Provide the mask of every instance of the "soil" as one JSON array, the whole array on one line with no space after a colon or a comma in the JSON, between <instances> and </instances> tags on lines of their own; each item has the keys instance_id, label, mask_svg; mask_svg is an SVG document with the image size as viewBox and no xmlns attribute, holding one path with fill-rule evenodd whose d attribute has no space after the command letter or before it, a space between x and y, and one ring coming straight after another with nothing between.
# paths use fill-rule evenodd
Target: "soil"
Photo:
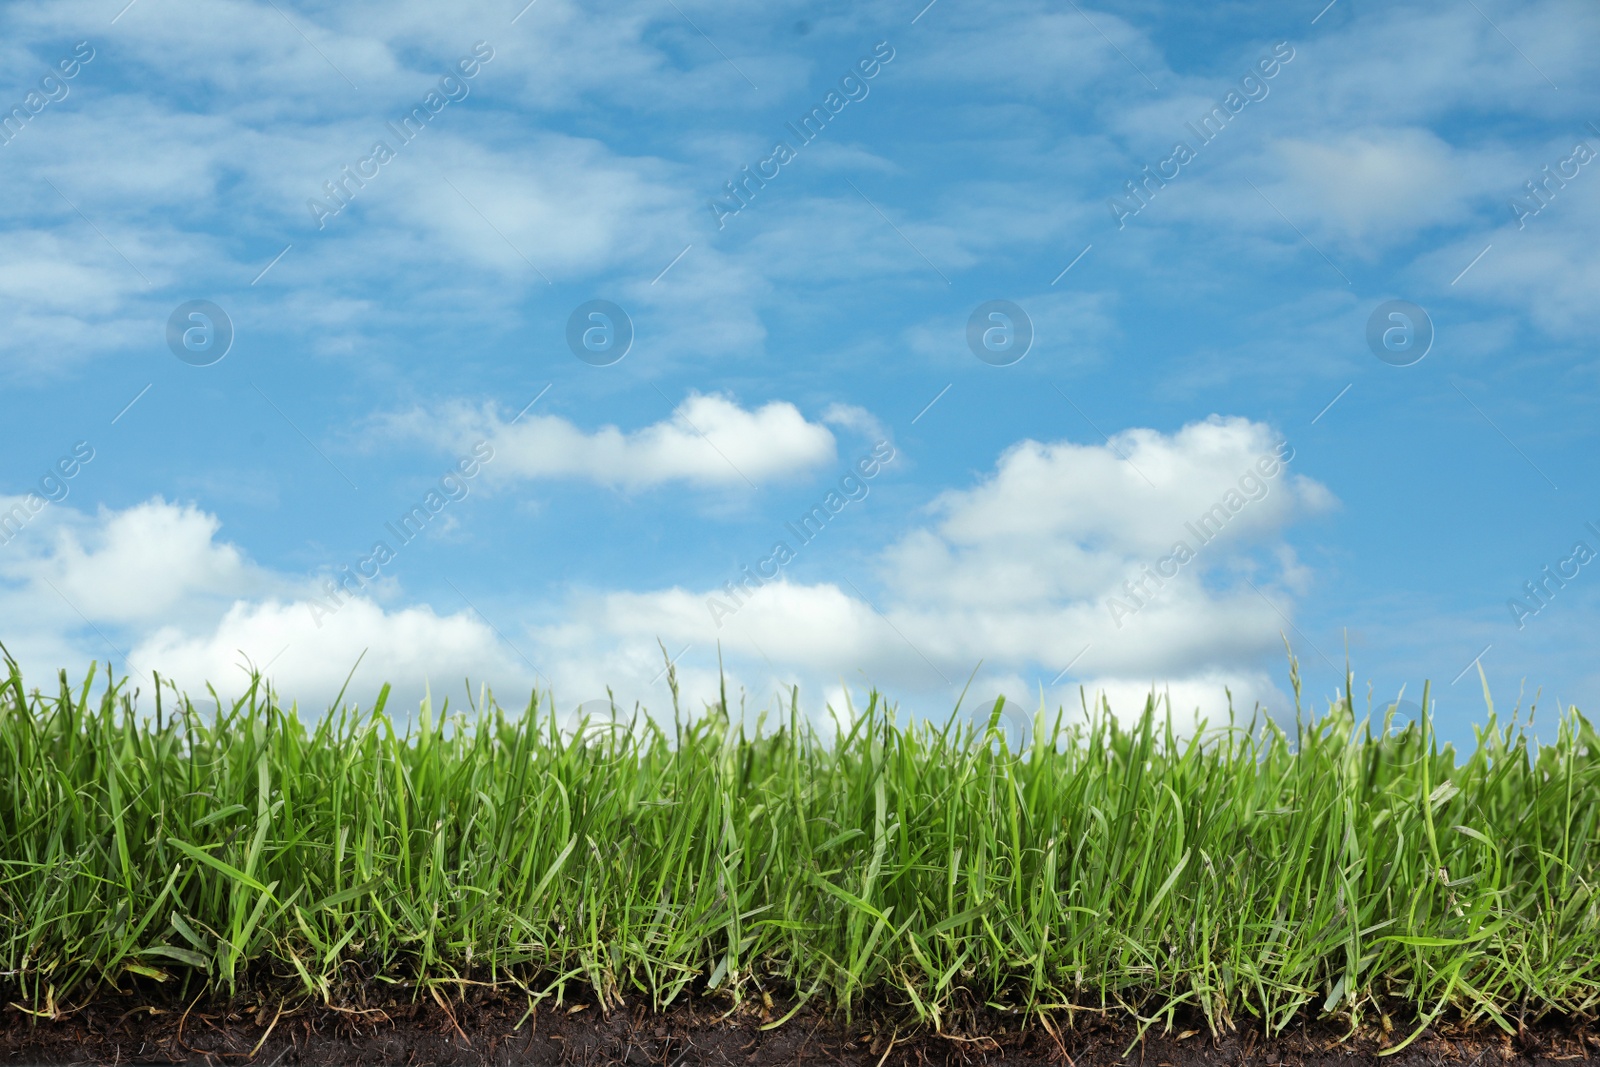
<instances>
[{"instance_id":1,"label":"soil","mask_svg":"<svg viewBox=\"0 0 1600 1067\"><path fill-rule=\"evenodd\" d=\"M284 1000L259 992L226 1000L166 1000L148 993L104 996L46 1019L11 1004L0 1008L0 1064L31 1064L390 1065L622 1065L633 1066L828 1064L833 1067L1061 1065L1067 1067L1215 1067L1250 1064L1265 1067L1330 1067L1383 1062L1398 1067L1565 1065L1600 1055L1600 1030L1593 1021L1547 1019L1509 1035L1487 1024L1466 1028L1440 1023L1395 1056L1375 1058L1410 1032L1397 1018L1391 1031L1355 1032L1332 1021L1310 1023L1269 1039L1253 1022L1213 1037L1201 1019L1177 1017L1170 1030L1158 1023L1140 1037L1138 1020L1078 1012L1020 1026L1022 1017L984 1010L946 1021L943 1034L889 1010L851 1020L803 1009L776 1030L760 1029L786 1010L782 1004L730 1013L725 1003L695 1000L656 1014L643 1007L545 1002L531 1013L525 995L466 986L458 998L416 998L404 991L373 1006L335 1008L300 996Z\"/></svg>"}]
</instances>

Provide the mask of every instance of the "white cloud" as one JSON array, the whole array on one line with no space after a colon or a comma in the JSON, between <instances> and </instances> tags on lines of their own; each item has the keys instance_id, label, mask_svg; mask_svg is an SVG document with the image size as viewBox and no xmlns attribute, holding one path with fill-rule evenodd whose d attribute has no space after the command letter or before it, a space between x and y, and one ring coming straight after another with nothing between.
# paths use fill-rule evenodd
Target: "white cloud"
<instances>
[{"instance_id":1,"label":"white cloud","mask_svg":"<svg viewBox=\"0 0 1600 1067\"><path fill-rule=\"evenodd\" d=\"M1493 248L1460 280L1458 288L1481 300L1522 310L1538 327L1557 337L1581 342L1592 335L1600 317L1593 295L1600 282L1600 214L1600 162L1592 163L1521 230L1513 223L1482 236L1474 235L1443 249L1426 261L1444 271L1458 271L1472 261L1492 239ZM1508 206L1502 206L1508 221L1512 216Z\"/></svg>"},{"instance_id":2,"label":"white cloud","mask_svg":"<svg viewBox=\"0 0 1600 1067\"><path fill-rule=\"evenodd\" d=\"M1344 129L1368 121L1379 123L1434 121L1469 108L1491 113L1520 112L1549 115L1552 90L1546 73L1570 92L1593 67L1585 61L1584 42L1592 39L1600 17L1592 7L1560 1L1508 6L1489 4L1481 8L1424 2L1394 4L1330 28L1306 48L1315 58L1307 104Z\"/></svg>"},{"instance_id":3,"label":"white cloud","mask_svg":"<svg viewBox=\"0 0 1600 1067\"><path fill-rule=\"evenodd\" d=\"M641 39L661 17L655 10L593 26L592 19L542 6L508 33L506 13L486 2L452 16L458 31L441 43L437 14L419 5L385 9L379 19L366 6L289 17L363 88L356 94L270 4L224 3L187 22L176 52L170 12L131 10L76 79L74 93L8 148L25 178L0 213L0 294L19 308L0 346L0 376L36 380L110 351L148 348L177 299L150 295L173 284L221 302L243 334L256 323L297 324L316 352L343 355L375 341L373 307L398 331L437 326L439 314L502 322L520 313L534 267L562 283L632 264L644 287L704 223L688 169L633 149L531 128L517 89L530 66L548 76L550 55L586 75L588 89L614 88L623 52L641 75L654 71L654 103L684 90L682 65ZM734 270L703 241L662 285L629 294L629 310L657 312L653 335L672 353L758 353L764 332L743 291L761 292L760 274ZM415 144L402 146L383 123L414 105L452 63L486 35L497 45L496 56ZM368 155L379 137L399 149L357 193L348 210L319 230L306 203L346 166ZM13 14L22 34L47 39L86 26L88 7L64 3L62 12ZM112 81L111 39L120 59L151 73L131 90ZM294 249L245 297L239 292L291 241ZM586 43L574 49L531 27L539 19ZM199 80L217 90L199 104L189 91L166 91ZM684 294L684 276L715 276L706 291ZM603 71L587 60L599 48L608 56ZM587 105L567 92L564 107ZM437 269L417 273L424 258Z\"/></svg>"},{"instance_id":4,"label":"white cloud","mask_svg":"<svg viewBox=\"0 0 1600 1067\"><path fill-rule=\"evenodd\" d=\"M209 681L229 696L244 686L243 663L265 668L281 692L309 707L330 699L364 652L355 695L367 701L383 679L395 683L397 706L415 702L427 682L450 692L465 677L517 696L534 684L554 685L563 707L616 692L620 704L665 712L667 699L660 641L677 662L688 711L718 691L716 649L724 652L732 692L748 685L756 705L785 685L800 685L808 706L831 687L873 685L906 697L917 714L947 714L961 683L980 660L987 664L973 691L980 702L1000 691L1022 704L1077 704L1076 683L1111 694L1114 710L1137 710L1150 686L1172 688L1175 712L1219 714L1226 684L1243 703L1278 697L1261 670L1292 607L1289 596L1311 580L1282 538L1291 521L1332 504L1324 487L1285 468L1261 478L1257 466L1278 442L1268 427L1245 420L1214 418L1168 434L1132 429L1105 445L1020 441L974 486L941 494L927 509L929 520L880 554L881 594L871 599L852 581L780 581L732 598L725 590L573 591L554 620L503 618L500 630L468 610L445 616L427 605L351 600L336 612L312 611L313 583L262 569L224 540L214 515L160 500L91 517L57 504L0 553L0 611L33 624L14 651L32 666L43 658L105 656L107 644L138 671L158 671L196 693ZM665 424L610 446L634 463L681 478L714 469L700 459L684 460L682 429ZM693 412L717 411L746 433L771 409L778 425L824 433L785 404L749 412L707 396L685 404ZM1157 590L1146 574L1180 540L1190 541L1195 558ZM1144 582L1142 609L1116 626L1106 606L1111 597L1133 599L1123 582ZM1209 512L1222 528L1204 544L1191 527ZM541 439L549 447L592 440L568 428ZM712 597L740 607L718 627L709 607ZM1273 602L1242 584L1244 575Z\"/></svg>"},{"instance_id":5,"label":"white cloud","mask_svg":"<svg viewBox=\"0 0 1600 1067\"><path fill-rule=\"evenodd\" d=\"M953 9L923 31L934 35L933 42L901 76L933 84L975 84L1007 96L1040 97L1051 102L1071 99L1076 105L1084 93L1124 93L1130 81L1141 94L1148 88L1145 75L1166 83L1172 80L1164 62L1147 35L1118 15L1101 9L1091 13L1060 10L1032 1L1012 4L1004 20L993 19L993 9ZM1129 69L1135 63L1142 74Z\"/></svg>"},{"instance_id":6,"label":"white cloud","mask_svg":"<svg viewBox=\"0 0 1600 1067\"><path fill-rule=\"evenodd\" d=\"M505 649L492 629L467 610L442 616L426 605L389 611L369 600L357 599L320 621L305 602L235 602L215 624L193 630L163 626L140 640L130 653L132 663L156 669L194 696L210 681L225 696L237 695L248 682L248 666L262 670L285 700L299 701L308 712L320 711L319 703L331 701L356 667L348 699L368 707L384 682L394 685L392 715L413 710L427 688L437 703L445 694L459 700L464 681L491 684L508 704L515 705L535 686L534 670Z\"/></svg>"},{"instance_id":7,"label":"white cloud","mask_svg":"<svg viewBox=\"0 0 1600 1067\"><path fill-rule=\"evenodd\" d=\"M184 596L237 590L251 580L240 552L232 545L214 543L221 522L191 506L179 509L158 500L108 516L93 548L85 548L72 532L63 532L50 563L64 589L77 599L94 603L96 614L117 621L158 618Z\"/></svg>"},{"instance_id":8,"label":"white cloud","mask_svg":"<svg viewBox=\"0 0 1600 1067\"><path fill-rule=\"evenodd\" d=\"M1307 208L1297 218L1315 211L1325 227L1348 242L1381 246L1411 240L1424 227L1460 221L1469 214L1472 202L1483 197L1510 170L1502 154L1461 152L1427 129L1401 129L1370 129L1319 140L1283 139L1274 144L1286 167L1285 195L1276 201ZM1287 197L1288 188L1302 191L1293 201Z\"/></svg>"},{"instance_id":9,"label":"white cloud","mask_svg":"<svg viewBox=\"0 0 1600 1067\"><path fill-rule=\"evenodd\" d=\"M154 670L197 697L212 683L224 697L239 695L247 681L244 664L264 669L285 697L313 706L331 699L364 653L352 695L368 703L384 680L394 683L396 707L415 706L428 682L454 690L464 677L501 684L509 697L532 686L536 671L502 643L494 630L467 610L445 616L422 604L388 610L365 598L347 602L336 612L313 612L312 600L319 592L308 579L277 574L252 562L238 546L219 539L221 521L202 510L156 499L122 510L102 509L93 517L65 504L50 505L0 550L0 618L30 620L27 629L8 628L0 637L29 672L65 667L78 671L92 658L147 679ZM16 501L0 497L0 509Z\"/></svg>"},{"instance_id":10,"label":"white cloud","mask_svg":"<svg viewBox=\"0 0 1600 1067\"><path fill-rule=\"evenodd\" d=\"M1099 707L1108 707L1113 715L1124 720L1137 716L1143 709L1148 698L1154 697L1158 717L1170 710L1177 729L1187 735L1203 718L1208 729L1228 725L1230 708L1237 724L1247 726L1258 704L1267 712L1282 716L1292 705L1267 674L1260 671L1206 671L1180 680L1163 682L1157 679L1099 678L1083 683L1083 688L1091 714ZM1069 697L1063 704L1072 709Z\"/></svg>"},{"instance_id":11,"label":"white cloud","mask_svg":"<svg viewBox=\"0 0 1600 1067\"><path fill-rule=\"evenodd\" d=\"M122 511L103 510L93 522L74 509L55 504L0 556L0 576L39 592L48 604L53 592L98 621L113 623L151 622L172 617L174 612L209 598L225 598L268 591L280 582L248 562L234 545L215 541L221 522L193 506L174 505L157 498Z\"/></svg>"},{"instance_id":12,"label":"white cloud","mask_svg":"<svg viewBox=\"0 0 1600 1067\"><path fill-rule=\"evenodd\" d=\"M600 142L550 134L518 135L515 148L484 148L471 139L448 133L449 179L455 190L435 176L425 160L409 170L403 195L389 198L383 215L418 226L430 247L443 247L462 260L516 279L528 279L530 264L549 276L569 278L597 273L634 259L647 264L649 252L674 240L686 228L673 181L675 168L654 159L620 156Z\"/></svg>"},{"instance_id":13,"label":"white cloud","mask_svg":"<svg viewBox=\"0 0 1600 1067\"><path fill-rule=\"evenodd\" d=\"M90 231L74 234L13 227L0 242L0 296L13 311L0 347L0 379L61 376L87 359L111 348L137 343L150 327L129 315L129 302L143 290L143 281Z\"/></svg>"},{"instance_id":14,"label":"white cloud","mask_svg":"<svg viewBox=\"0 0 1600 1067\"><path fill-rule=\"evenodd\" d=\"M822 422L848 430L874 441L885 439L888 435L880 421L868 410L859 406L839 403L830 405L823 413Z\"/></svg>"},{"instance_id":15,"label":"white cloud","mask_svg":"<svg viewBox=\"0 0 1600 1067\"><path fill-rule=\"evenodd\" d=\"M811 422L791 403L776 400L749 411L724 395L692 393L666 419L628 433L613 425L588 432L560 416L529 414L507 420L493 407L477 410L458 404L449 408L442 421L418 412L386 419L390 428L465 452L478 440L488 440L495 456L484 468L486 478L497 480L581 479L630 491L678 482L704 487L740 487L791 478L835 460L835 436L823 425Z\"/></svg>"},{"instance_id":16,"label":"white cloud","mask_svg":"<svg viewBox=\"0 0 1600 1067\"><path fill-rule=\"evenodd\" d=\"M590 687L637 655L628 677L643 692L660 669L659 638L674 655L683 647L723 650L739 677L764 679L757 688L794 683L818 693L839 670L931 705L954 700L954 689L981 660L987 665L978 693L1006 684L1008 696L1024 701L1043 682L1052 699L1075 703L1075 689L1049 686L1071 664L1071 678L1115 693L1120 704L1153 685L1172 685L1175 704L1196 705L1216 718L1228 683L1244 703L1278 696L1259 666L1278 652L1292 593L1302 592L1312 579L1282 537L1291 522L1334 505L1322 485L1281 466L1264 478L1256 465L1276 453L1277 439L1264 424L1215 417L1168 434L1131 430L1105 446L1023 441L1002 456L993 474L968 489L946 492L929 507L934 522L907 534L878 558L884 593L871 602L850 582L799 583L782 577L751 592L675 589L575 597L558 623L535 632L540 646L558 650L551 658L584 674ZM1147 572L1185 540L1194 558L1158 587ZM1112 599L1139 610L1118 615L1110 610ZM1191 528L1209 516L1204 542Z\"/></svg>"}]
</instances>

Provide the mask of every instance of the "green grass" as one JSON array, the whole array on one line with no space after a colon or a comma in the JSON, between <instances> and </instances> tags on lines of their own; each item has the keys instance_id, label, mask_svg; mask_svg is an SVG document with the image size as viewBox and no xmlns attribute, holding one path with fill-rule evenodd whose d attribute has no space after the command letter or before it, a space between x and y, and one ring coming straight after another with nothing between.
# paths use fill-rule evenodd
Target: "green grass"
<instances>
[{"instance_id":1,"label":"green grass","mask_svg":"<svg viewBox=\"0 0 1600 1067\"><path fill-rule=\"evenodd\" d=\"M1491 706L1471 752L1440 745L1425 722L1399 727L1357 716L1350 697L1288 729L1263 721L1184 740L1152 703L1130 718L1040 716L1027 752L1009 753L996 721L938 726L900 720L877 699L838 732L817 733L792 709L746 730L719 706L660 727L646 718L563 732L543 700L512 714L495 705L397 723L378 707L301 721L258 686L235 705L197 707L168 691L139 709L121 683L29 693L13 663L0 705L0 995L40 1013L158 979L187 995L283 976L335 1002L353 981L402 980L412 996L465 979L663 1005L691 991L738 999L797 995L843 1011L887 1003L936 1024L981 1003L1032 1011L1124 1010L1163 1024L1182 1008L1211 1023L1282 1027L1309 1012L1369 1023L1449 1012L1507 1028L1550 1012L1593 1012L1599 999L1600 741L1575 709L1562 716L1552 744L1534 745L1524 724L1497 725Z\"/></svg>"}]
</instances>

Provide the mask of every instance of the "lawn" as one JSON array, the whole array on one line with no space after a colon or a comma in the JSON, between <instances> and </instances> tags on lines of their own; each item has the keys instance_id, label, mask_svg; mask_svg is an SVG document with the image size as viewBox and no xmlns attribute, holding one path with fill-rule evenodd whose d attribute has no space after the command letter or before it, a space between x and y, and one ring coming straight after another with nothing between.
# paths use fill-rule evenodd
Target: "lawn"
<instances>
[{"instance_id":1,"label":"lawn","mask_svg":"<svg viewBox=\"0 0 1600 1067\"><path fill-rule=\"evenodd\" d=\"M13 662L0 700L0 999L45 1016L115 990L221 994L271 977L333 1004L354 987L389 982L412 998L478 981L526 991L530 1004L576 998L664 1007L687 998L774 1003L848 1013L888 1005L931 1028L977 1006L1063 1019L1104 1009L1160 1024L1182 1014L1220 1031L1252 1024L1271 1033L1313 1016L1393 1029L1394 1048L1441 1014L1508 1030L1546 1015L1592 1014L1599 999L1600 741L1576 709L1541 723L1541 746L1518 716L1502 724L1489 705L1470 751L1439 743L1426 720L1400 725L1345 700L1273 721L1261 716L1180 737L1166 707L1040 713L1025 750L1010 752L998 713L929 724L874 699L832 725L812 725L793 706L743 722L726 705L572 725L542 695L509 711L490 698L472 707L389 711L384 690L369 709L300 716L261 683L234 705L189 700L164 687L135 701L128 683L95 676L31 691Z\"/></svg>"}]
</instances>

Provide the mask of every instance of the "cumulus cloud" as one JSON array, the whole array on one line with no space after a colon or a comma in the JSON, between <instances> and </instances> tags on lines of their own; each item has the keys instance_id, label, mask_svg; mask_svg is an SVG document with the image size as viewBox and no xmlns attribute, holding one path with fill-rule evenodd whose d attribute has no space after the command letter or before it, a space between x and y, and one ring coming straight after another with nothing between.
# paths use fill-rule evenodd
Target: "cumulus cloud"
<instances>
[{"instance_id":1,"label":"cumulus cloud","mask_svg":"<svg viewBox=\"0 0 1600 1067\"><path fill-rule=\"evenodd\" d=\"M605 671L626 669L639 684L660 674L659 638L674 655L680 648L721 649L743 678L755 679L758 690L795 683L815 693L845 670L854 683L875 684L938 708L981 660L987 667L978 684L1027 705L1039 699L1076 705L1076 685L1113 696L1113 707L1142 705L1145 693L1170 687L1175 710L1223 716L1228 686L1246 713L1255 700L1279 697L1263 671L1310 576L1284 539L1289 524L1335 505L1322 484L1292 471L1293 451L1263 424L1215 417L1168 434L1142 429L1118 435L1105 445L1024 441L1004 453L993 472L970 487L944 493L927 508L928 521L882 551L877 560L882 594L869 594L851 580L802 583L785 579L720 588L617 592L576 600L562 622L538 631L538 641L593 688Z\"/></svg>"},{"instance_id":2,"label":"cumulus cloud","mask_svg":"<svg viewBox=\"0 0 1600 1067\"><path fill-rule=\"evenodd\" d=\"M67 508L47 540L20 543L17 550L0 557L0 575L26 584L51 586L74 604L92 604L96 620L117 623L165 619L182 606L200 599L264 592L279 583L249 563L234 545L216 541L220 520L192 506L176 505L157 498L121 511L103 510L94 522Z\"/></svg>"},{"instance_id":3,"label":"cumulus cloud","mask_svg":"<svg viewBox=\"0 0 1600 1067\"><path fill-rule=\"evenodd\" d=\"M876 686L909 699L921 714L946 714L975 664L987 664L974 691L980 702L999 692L1022 705L1078 705L1077 685L1110 698L1114 711L1136 711L1151 688L1171 694L1175 712L1225 715L1225 687L1246 714L1254 701L1279 698L1262 669L1310 576L1284 538L1291 523L1335 504L1326 488L1293 470L1293 449L1266 426L1243 419L1214 417L1168 434L1136 428L1100 444L1022 441L1006 451L989 474L931 500L918 526L877 553L875 592L848 577L806 583L787 579L697 589L575 590L553 617L502 620L504 629L468 610L447 615L426 604L349 599L333 612L310 609L322 590L261 568L224 540L214 515L159 500L90 518L63 506L55 528L29 529L0 560L0 608L65 637L50 648L99 639L126 648L135 668L159 671L195 691L210 681L229 694L243 687L247 663L265 669L283 693L311 705L331 698L363 652L358 694L392 680L402 704L470 677L510 694L552 685L564 706L616 694L621 705L666 710L664 646L692 711L719 692L719 650L733 691L747 687L757 699L794 684L809 696ZM629 436L614 430L588 436L555 418L555 428L496 424L499 446L535 471L578 471L602 481L624 481L617 472L643 466L657 480L715 471L682 427L667 422ZM772 425L800 437L819 430L786 404L745 412L725 399L705 397L684 404L730 442ZM604 439L610 465L586 466L580 451ZM797 555L806 545L785 529ZM775 459L750 468L770 473Z\"/></svg>"},{"instance_id":4,"label":"cumulus cloud","mask_svg":"<svg viewBox=\"0 0 1600 1067\"><path fill-rule=\"evenodd\" d=\"M536 670L502 645L493 629L467 610L444 616L425 605L388 610L369 600L356 599L328 618L317 618L303 601L234 602L215 624L192 631L165 625L141 639L131 652L131 663L152 666L193 696L209 682L225 695L236 695L246 686L250 669L261 669L286 700L297 700L314 713L320 702L331 701L347 679L352 680L348 699L369 706L382 683L394 685L394 714L413 709L424 693L461 695L463 681L492 684L509 705L519 702L538 682Z\"/></svg>"},{"instance_id":5,"label":"cumulus cloud","mask_svg":"<svg viewBox=\"0 0 1600 1067\"><path fill-rule=\"evenodd\" d=\"M473 441L486 440L494 447L494 460L485 467L486 477L496 480L578 479L629 491L678 482L704 487L752 485L791 478L835 460L835 436L823 425L811 422L791 403L776 400L749 411L724 395L691 393L666 419L631 432L609 425L590 432L559 416L526 414L506 420L498 409L453 405L440 420L419 412L388 419L388 425L408 436L422 436L449 448L468 449Z\"/></svg>"},{"instance_id":6,"label":"cumulus cloud","mask_svg":"<svg viewBox=\"0 0 1600 1067\"><path fill-rule=\"evenodd\" d=\"M536 670L505 646L493 629L467 610L443 616L424 604L389 610L365 598L349 601L334 612L310 610L327 604L310 580L278 574L251 561L241 548L220 538L221 521L198 508L156 498L129 508L88 515L66 504L51 505L0 549L0 617L13 621L0 638L26 669L82 666L92 658L148 680L154 671L195 695L211 684L226 698L244 691L250 666L262 669L285 696L311 706L332 699L356 662L362 660L352 693L368 701L385 680L394 683L397 708L416 704L430 681L454 689L466 676L525 691L538 679Z\"/></svg>"},{"instance_id":7,"label":"cumulus cloud","mask_svg":"<svg viewBox=\"0 0 1600 1067\"><path fill-rule=\"evenodd\" d=\"M920 653L956 673L977 660L1066 664L1084 644L1101 644L1088 663L1121 671L1164 672L1198 667L1217 658L1237 660L1272 644L1281 619L1248 586L1225 580L1230 572L1255 572L1264 583L1281 568L1276 555L1251 550L1276 546L1290 521L1333 503L1327 489L1277 463L1278 444L1268 427L1241 419L1211 419L1168 434L1134 429L1103 445L1022 441L1001 457L993 474L969 489L948 491L932 503L932 524L913 530L883 553L879 568L888 594L886 616ZM833 600L820 627L841 642L857 641L852 631L871 620L856 598L846 612ZM1184 542L1194 562L1166 566L1177 574L1158 583L1146 574ZM778 616L792 616L798 605L773 603ZM1136 609L1119 618L1110 602ZM1259 473L1264 456L1272 477Z\"/></svg>"}]
</instances>

